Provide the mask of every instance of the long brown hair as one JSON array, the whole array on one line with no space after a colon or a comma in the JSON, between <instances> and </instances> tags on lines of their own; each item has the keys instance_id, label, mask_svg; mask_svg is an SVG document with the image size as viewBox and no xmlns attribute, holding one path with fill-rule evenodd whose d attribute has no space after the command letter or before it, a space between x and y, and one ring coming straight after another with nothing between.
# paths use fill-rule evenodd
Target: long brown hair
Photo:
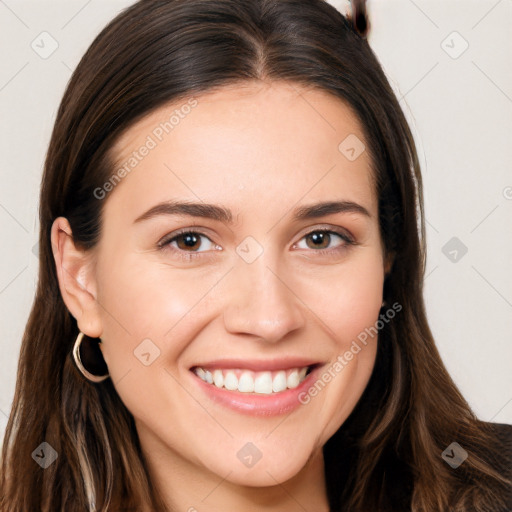
<instances>
[{"instance_id":1,"label":"long brown hair","mask_svg":"<svg viewBox=\"0 0 512 512\"><path fill-rule=\"evenodd\" d=\"M145 115L167 103L247 80L284 80L331 93L351 107L362 124L378 190L380 230L386 252L395 259L384 286L384 300L402 305L402 311L380 331L376 364L370 382L352 414L324 447L328 500L333 511L382 511L389 510L483 512L491 502L495 511L505 507L506 480L492 461L499 460L499 449L487 425L477 419L444 368L427 322L422 292L425 261L423 203L420 168L413 137L397 100L365 36L370 28L363 1L352 1L353 16L344 16L324 0L141 0L118 15L96 38L74 72L59 108L46 159L40 197L39 278L36 295L22 342L14 401L5 436L2 454L0 511L5 512L76 512L141 510L150 504L153 510L165 510L152 484L138 440L133 417L120 400L110 379L96 385L86 380L76 369L70 352L79 329L60 296L49 232L57 216L68 218L75 243L86 250L94 247L101 234L102 202L93 191L108 181L114 170L109 151L121 133ZM456 471L443 461L441 453L454 440L470 455ZM58 452L58 459L43 471L30 456L44 440ZM406 500L395 492L398 483L408 492Z\"/></svg>"}]
</instances>

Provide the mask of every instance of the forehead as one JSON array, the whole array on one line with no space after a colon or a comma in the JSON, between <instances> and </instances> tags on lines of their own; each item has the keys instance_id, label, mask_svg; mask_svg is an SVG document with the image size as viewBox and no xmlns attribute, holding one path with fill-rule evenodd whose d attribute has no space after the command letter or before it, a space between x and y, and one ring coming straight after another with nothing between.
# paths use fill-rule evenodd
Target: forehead
<instances>
[{"instance_id":1,"label":"forehead","mask_svg":"<svg viewBox=\"0 0 512 512\"><path fill-rule=\"evenodd\" d=\"M369 209L376 208L371 163L361 126L356 116L348 105L328 92L285 82L272 83L252 82L228 87L194 97L187 97L161 107L127 129L112 148L111 154L115 162L113 173L125 169L106 202L136 210L150 198L154 201L180 198L240 201L241 206L255 200L276 199L279 194L283 203L298 202L306 193L311 200L330 194L351 195L350 199L365 201Z\"/></svg>"}]
</instances>

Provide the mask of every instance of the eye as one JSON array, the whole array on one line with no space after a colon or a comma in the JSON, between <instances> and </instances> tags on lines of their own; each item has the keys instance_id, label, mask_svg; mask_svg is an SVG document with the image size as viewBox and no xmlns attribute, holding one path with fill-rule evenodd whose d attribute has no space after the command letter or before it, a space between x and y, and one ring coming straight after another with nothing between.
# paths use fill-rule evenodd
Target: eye
<instances>
[{"instance_id":1,"label":"eye","mask_svg":"<svg viewBox=\"0 0 512 512\"><path fill-rule=\"evenodd\" d=\"M175 233L168 237L166 237L158 244L159 248L170 247L176 250L190 253L205 252L219 247L210 240L205 234L191 230ZM203 240L207 240L206 244Z\"/></svg>"},{"instance_id":2,"label":"eye","mask_svg":"<svg viewBox=\"0 0 512 512\"><path fill-rule=\"evenodd\" d=\"M172 233L161 240L158 244L158 248L162 250L169 250L187 259L193 258L204 252L208 252L214 250L222 250L222 248L213 242L206 234L188 229L185 229L176 233ZM319 254L330 253L328 254L336 253L345 249L350 245L355 245L356 243L351 237L344 233L335 231L331 229L317 229L305 235L298 243L293 246L294 249L314 249L315 253Z\"/></svg>"},{"instance_id":3,"label":"eye","mask_svg":"<svg viewBox=\"0 0 512 512\"><path fill-rule=\"evenodd\" d=\"M344 248L348 245L353 245L355 242L350 237L343 233L325 229L319 229L312 231L303 237L294 247L300 249L314 249L318 252L329 252L339 250ZM303 240L306 246L301 245Z\"/></svg>"}]
</instances>

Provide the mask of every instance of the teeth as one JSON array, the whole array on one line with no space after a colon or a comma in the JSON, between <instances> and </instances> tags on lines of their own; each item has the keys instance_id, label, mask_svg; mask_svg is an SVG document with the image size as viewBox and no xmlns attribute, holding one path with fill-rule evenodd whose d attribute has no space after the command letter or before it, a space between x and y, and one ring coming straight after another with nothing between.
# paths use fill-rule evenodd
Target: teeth
<instances>
[{"instance_id":1,"label":"teeth","mask_svg":"<svg viewBox=\"0 0 512 512\"><path fill-rule=\"evenodd\" d=\"M254 390L256 393L267 394L272 394L272 377L271 372L266 371L257 375L254 381Z\"/></svg>"},{"instance_id":2,"label":"teeth","mask_svg":"<svg viewBox=\"0 0 512 512\"><path fill-rule=\"evenodd\" d=\"M254 372L248 370L232 369L226 370L216 369L212 371L197 367L193 370L197 376L207 383L212 384L219 388L246 393L271 394L295 388L307 377L308 367L290 369L288 370Z\"/></svg>"},{"instance_id":3,"label":"teeth","mask_svg":"<svg viewBox=\"0 0 512 512\"><path fill-rule=\"evenodd\" d=\"M216 387L217 386L218 388L222 388L224 384L224 377L221 370L215 370L213 373L213 381Z\"/></svg>"},{"instance_id":4,"label":"teeth","mask_svg":"<svg viewBox=\"0 0 512 512\"><path fill-rule=\"evenodd\" d=\"M287 386L292 389L297 387L299 384L299 374L297 370L293 370L290 374L287 379Z\"/></svg>"},{"instance_id":5,"label":"teeth","mask_svg":"<svg viewBox=\"0 0 512 512\"><path fill-rule=\"evenodd\" d=\"M224 383L224 387L229 390L233 391L238 389L238 379L233 371L228 371L225 376Z\"/></svg>"},{"instance_id":6,"label":"teeth","mask_svg":"<svg viewBox=\"0 0 512 512\"><path fill-rule=\"evenodd\" d=\"M242 373L239 380L238 385L238 391L243 392L254 392L254 387L255 385L253 376L248 372L247 371Z\"/></svg>"},{"instance_id":7,"label":"teeth","mask_svg":"<svg viewBox=\"0 0 512 512\"><path fill-rule=\"evenodd\" d=\"M282 371L279 371L275 376L272 382L272 390L275 392L279 392L284 391L287 387L287 383L286 372Z\"/></svg>"}]
</instances>

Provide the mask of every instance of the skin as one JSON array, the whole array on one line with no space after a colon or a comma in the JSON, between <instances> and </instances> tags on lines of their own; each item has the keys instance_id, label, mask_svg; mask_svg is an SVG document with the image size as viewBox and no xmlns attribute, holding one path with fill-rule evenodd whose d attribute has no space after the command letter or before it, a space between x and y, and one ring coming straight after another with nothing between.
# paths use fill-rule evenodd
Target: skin
<instances>
[{"instance_id":1,"label":"skin","mask_svg":"<svg viewBox=\"0 0 512 512\"><path fill-rule=\"evenodd\" d=\"M52 229L52 242L63 299L84 334L102 340L102 351L116 390L133 416L152 477L172 510L327 511L322 448L350 414L368 383L375 361L377 338L373 338L310 402L283 416L250 417L211 401L198 387L189 369L196 363L227 357L268 360L288 356L309 357L331 367L363 330L378 321L386 266L379 230L378 207L367 150L351 162L337 147L351 133L364 142L362 128L350 109L340 100L324 92L281 82L257 82L228 87L196 97L198 104L104 199L103 231L98 245L87 253L75 247L66 218L57 218ZM177 199L221 205L233 212L233 224L201 217L163 215L137 223L133 221L157 203ZM160 108L128 129L112 149L118 165L122 165L162 121L166 120L184 101ZM364 207L370 215L345 211L299 222L291 217L294 208L328 200L350 200ZM203 232L192 260L185 257L192 251L179 239L159 250L158 242L182 227ZM322 227L351 234L356 243L351 245L335 234L320 247L327 250L322 254L308 235ZM160 349L160 355L147 367L134 356L134 350L147 337ZM264 250L250 265L236 253L237 246L250 235ZM249 441L263 454L261 460L249 469L238 459L237 452Z\"/></svg>"}]
</instances>

